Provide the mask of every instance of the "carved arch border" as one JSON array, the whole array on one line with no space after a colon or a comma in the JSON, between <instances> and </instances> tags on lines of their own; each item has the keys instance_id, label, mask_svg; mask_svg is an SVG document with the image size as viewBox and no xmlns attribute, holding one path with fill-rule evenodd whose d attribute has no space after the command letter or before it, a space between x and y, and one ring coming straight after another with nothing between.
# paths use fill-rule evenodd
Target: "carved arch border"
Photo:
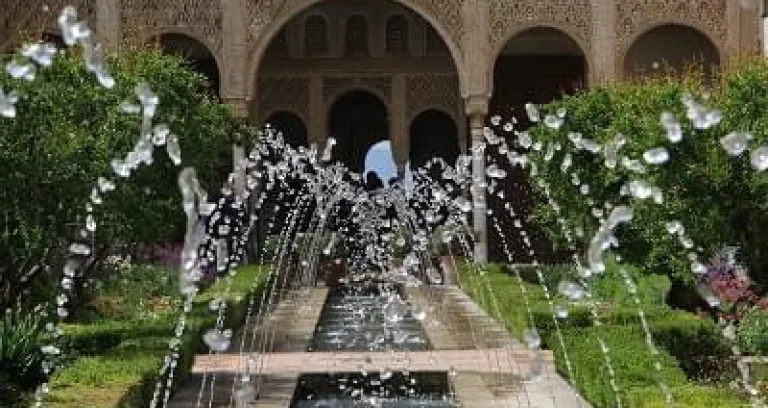
<instances>
[{"instance_id":1,"label":"carved arch border","mask_svg":"<svg viewBox=\"0 0 768 408\"><path fill-rule=\"evenodd\" d=\"M391 112L392 108L391 103L391 99L389 95L385 95L381 90L361 82L333 89L326 95L324 95L323 104L324 124L326 128L328 127L331 114L335 104L346 95L355 92L365 92L370 94L380 101L385 107L387 111L387 122L391 132L392 126L391 119L392 121ZM327 134L328 129L325 130Z\"/></svg>"},{"instance_id":2,"label":"carved arch border","mask_svg":"<svg viewBox=\"0 0 768 408\"><path fill-rule=\"evenodd\" d=\"M721 66L726 62L727 56L725 52L726 48L723 40L718 38L708 26L693 21L682 19L671 18L667 19L654 19L640 26L629 36L624 38L617 44L616 61L619 77L625 77L625 67L629 52L639 39L655 29L666 26L680 26L691 30L701 35L709 41L715 49Z\"/></svg>"},{"instance_id":3,"label":"carved arch border","mask_svg":"<svg viewBox=\"0 0 768 408\"><path fill-rule=\"evenodd\" d=\"M268 119L275 114L284 112L292 114L299 118L303 125L308 129L307 114L299 110L294 107L276 107L268 110L262 113L260 112L259 122L266 124Z\"/></svg>"},{"instance_id":4,"label":"carved arch border","mask_svg":"<svg viewBox=\"0 0 768 408\"><path fill-rule=\"evenodd\" d=\"M251 33L256 35L256 39L248 52L248 58L246 70L246 94L248 100L253 100L261 63L267 49L281 29L293 19L309 8L328 0L282 0L283 4L290 2L290 6L278 11L277 15L269 16L270 22L259 27L258 33ZM425 0L386 0L401 5L414 12L426 20L428 24L436 30L449 50L458 73L460 91L464 89L466 73L464 66L463 54L459 43L462 38L461 33L452 36L448 28L438 20L437 15L422 5ZM451 2L455 0L438 0L444 3ZM274 9L281 6L273 5ZM249 7L256 7L254 4Z\"/></svg>"},{"instance_id":5,"label":"carved arch border","mask_svg":"<svg viewBox=\"0 0 768 408\"><path fill-rule=\"evenodd\" d=\"M490 89L493 93L494 74L496 67L496 63L503 50L510 42L532 30L539 28L550 29L555 31L574 43L578 46L585 61L585 80L589 82L590 73L594 65L592 59L591 44L585 39L572 27L561 25L555 23L533 22L532 23L515 26L506 32L502 40L493 45L491 52L491 65L488 73L489 79Z\"/></svg>"},{"instance_id":6,"label":"carved arch border","mask_svg":"<svg viewBox=\"0 0 768 408\"><path fill-rule=\"evenodd\" d=\"M219 73L220 81L223 81L226 73L224 64L224 60L218 52L216 47L208 40L206 40L203 34L191 27L187 26L162 26L142 33L139 40L142 45L152 41L153 38L169 34L182 35L188 37L203 46L214 59Z\"/></svg>"}]
</instances>

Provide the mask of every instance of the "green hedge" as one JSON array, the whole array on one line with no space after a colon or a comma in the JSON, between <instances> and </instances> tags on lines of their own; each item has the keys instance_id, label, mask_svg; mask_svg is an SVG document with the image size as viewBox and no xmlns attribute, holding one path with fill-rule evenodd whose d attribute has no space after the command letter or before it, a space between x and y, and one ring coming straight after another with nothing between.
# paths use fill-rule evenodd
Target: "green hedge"
<instances>
[{"instance_id":1,"label":"green hedge","mask_svg":"<svg viewBox=\"0 0 768 408\"><path fill-rule=\"evenodd\" d=\"M757 172L749 164L749 151L738 158L731 158L720 144L720 138L732 132L751 132L754 136L752 148L764 145L768 138L768 63L762 58L726 72L711 90L709 100L702 99L703 87L693 76L684 85L676 78L592 88L582 93L555 102L543 109L547 114L563 108L567 111L566 123L557 131L540 124L529 130L534 139L543 143L557 143L563 147L550 161L545 148L530 153L531 160L538 166L538 178L546 181L570 227L582 227L586 233L576 247L585 247L598 226L585 199L571 182L571 172L577 170L581 181L590 185L590 197L595 203L617 202L621 186L634 179L641 179L661 188L664 193L664 205L658 205L649 200L633 200L634 217L630 225L621 227L616 233L621 246L617 250L627 262L645 266L646 270L669 275L690 283L695 279L684 249L665 229L665 223L672 220L681 220L690 238L707 253L713 253L725 245L738 246L750 271L764 271L768 265L768 252L763 250L768 244L768 214L765 210L765 198L768 194L765 172ZM619 151L619 155L642 160L643 152L661 145L669 149L671 160L663 165L646 166L647 172L639 176L619 164L613 169L606 167L604 155L575 150L567 135L573 131L604 145L620 134L625 136L627 142ZM689 91L705 106L721 110L723 118L719 125L706 130L696 129L686 118L686 110L680 99ZM536 201L536 218L554 240L564 242L556 216L543 197ZM674 145L667 140L659 118L666 111L674 113L683 127L684 139ZM572 154L572 170L563 172L560 166L567 151ZM757 281L767 283L764 274L754 274Z\"/></svg>"},{"instance_id":2,"label":"green hedge","mask_svg":"<svg viewBox=\"0 0 768 408\"><path fill-rule=\"evenodd\" d=\"M135 86L145 80L161 100L153 124L166 123L179 138L184 166L194 166L206 191L217 191L223 178L222 157L231 157L231 143L245 130L228 105L208 98L203 91L203 77L188 68L180 58L162 55L159 51L125 51L116 58L109 58L108 65L117 82L113 89L102 88L84 66L80 53L73 51L56 57L53 65L39 70L33 83L0 74L0 86L5 92L16 91L22 96L16 105L17 118L0 120L0 185L0 207L11 226L9 234L0 234L0 276L0 310L29 291L34 298L28 299L30 304L39 304L54 296L45 292L56 279L42 271L27 279L28 265L52 265L51 271L60 271L68 243L73 237L73 222L84 217L84 207L99 176L117 181L117 188L94 210L99 232L94 237L95 257L97 261L113 247L172 242L183 238L184 224L177 184L179 168L170 161L163 147L155 149L153 166L143 166L131 175L131 183L124 183L114 176L110 161L128 153L139 138L141 119L139 115L125 115L120 108L121 102L136 102Z\"/></svg>"},{"instance_id":3,"label":"green hedge","mask_svg":"<svg viewBox=\"0 0 768 408\"><path fill-rule=\"evenodd\" d=\"M596 407L615 407L615 396L597 339L598 333L608 344L624 406L637 407L664 406L664 400L639 318L637 307L608 302L598 297L598 313L603 327L594 327L590 310L585 306L569 306L569 317L558 321L574 372L573 381L586 399ZM731 393L711 387L692 385L691 380L718 380L733 375L735 367L728 347L709 319L657 304L641 306L659 351L658 360L661 364L663 378L672 391L678 407L707 406L740 407L745 402ZM530 277L524 277L522 284L527 296L523 296L520 280L510 270L499 265L489 265L483 272L465 266L460 277L463 289L472 297L492 316L497 315L491 297L496 300L503 322L514 335L522 340L523 331L533 326L539 331L545 347L554 351L558 370L564 377L568 375L559 340L556 336L551 309L539 284L528 282ZM526 297L531 308L532 322L525 305ZM567 274L565 267L555 267L563 275ZM565 301L556 296L555 303Z\"/></svg>"},{"instance_id":4,"label":"green hedge","mask_svg":"<svg viewBox=\"0 0 768 408\"><path fill-rule=\"evenodd\" d=\"M48 406L59 408L69 408L95 406L107 408L116 407L142 407L147 406L154 390L175 324L175 316L165 316L152 322L109 322L81 327L68 326L65 335L70 345L81 348L77 351L84 355L56 373L51 380L51 392ZM226 327L235 327L244 320L251 295L258 301L262 286L254 286L254 282L261 282L265 272L264 268L249 266L240 269L231 282L230 290L227 294L228 281L223 279L197 297L194 308L188 315L186 334L182 337L181 356L176 372L174 384L181 384L187 376L192 365L195 353L204 349L201 339L203 331L214 325L216 316L208 308L210 301L216 298L223 298L228 303Z\"/></svg>"}]
</instances>

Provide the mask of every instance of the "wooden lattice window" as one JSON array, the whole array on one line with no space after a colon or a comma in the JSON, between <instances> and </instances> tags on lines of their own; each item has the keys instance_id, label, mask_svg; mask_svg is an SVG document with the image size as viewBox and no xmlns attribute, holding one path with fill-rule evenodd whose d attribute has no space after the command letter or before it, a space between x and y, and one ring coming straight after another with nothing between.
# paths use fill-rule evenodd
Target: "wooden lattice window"
<instances>
[{"instance_id":1,"label":"wooden lattice window","mask_svg":"<svg viewBox=\"0 0 768 408\"><path fill-rule=\"evenodd\" d=\"M328 26L326 20L321 16L314 15L306 19L305 24L304 40L305 48L305 53L310 56L328 54Z\"/></svg>"},{"instance_id":2,"label":"wooden lattice window","mask_svg":"<svg viewBox=\"0 0 768 408\"><path fill-rule=\"evenodd\" d=\"M408 51L409 28L407 19L401 15L397 15L389 18L386 24L386 51L389 53L404 53Z\"/></svg>"}]
</instances>

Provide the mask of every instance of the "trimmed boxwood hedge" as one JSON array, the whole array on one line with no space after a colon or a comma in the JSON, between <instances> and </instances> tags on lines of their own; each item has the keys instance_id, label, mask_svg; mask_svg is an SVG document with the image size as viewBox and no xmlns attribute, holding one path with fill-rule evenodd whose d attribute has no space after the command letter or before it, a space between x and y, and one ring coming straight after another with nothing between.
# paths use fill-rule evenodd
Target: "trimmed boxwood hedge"
<instances>
[{"instance_id":1,"label":"trimmed boxwood hedge","mask_svg":"<svg viewBox=\"0 0 768 408\"><path fill-rule=\"evenodd\" d=\"M150 402L175 324L175 316L167 315L152 321L110 322L84 326L68 326L65 335L66 341L80 356L69 365L55 373L52 379L48 406L56 408L79 408L88 406L109 407L145 407ZM203 331L215 324L215 316L208 308L210 301L218 297L227 301L227 318L226 327L235 327L244 320L251 296L260 299L265 268L251 266L240 269L230 283L222 279L195 299L195 305L188 315L186 334L182 337L181 356L175 375L175 384L182 384L189 373L196 353L205 349L201 339ZM228 283L231 289L227 293Z\"/></svg>"},{"instance_id":2,"label":"trimmed boxwood hedge","mask_svg":"<svg viewBox=\"0 0 768 408\"><path fill-rule=\"evenodd\" d=\"M585 306L569 306L569 318L558 321L574 372L572 381L587 400L596 407L616 407L615 396L597 339L598 334L606 341L616 374L623 406L636 407L648 407L665 406L663 394L658 384L657 376L639 319L637 307L600 302L599 311L602 327L593 326L590 310ZM736 407L746 406L747 401L727 390L692 383L698 380L719 380L733 374L735 369L730 351L710 319L658 304L642 305L659 353L662 377L671 390L677 407L703 407L707 406ZM564 377L568 376L560 343L556 336L551 309L540 286L518 278L510 269L497 265L489 265L481 273L466 267L460 277L463 289L472 297L492 316L497 316L489 291L489 287L500 310L500 319L511 333L522 340L523 330L535 326L540 333L545 347L554 351L557 369ZM525 305L526 297L531 309L532 323ZM528 296L522 296L523 287ZM565 301L556 297L555 302Z\"/></svg>"}]
</instances>

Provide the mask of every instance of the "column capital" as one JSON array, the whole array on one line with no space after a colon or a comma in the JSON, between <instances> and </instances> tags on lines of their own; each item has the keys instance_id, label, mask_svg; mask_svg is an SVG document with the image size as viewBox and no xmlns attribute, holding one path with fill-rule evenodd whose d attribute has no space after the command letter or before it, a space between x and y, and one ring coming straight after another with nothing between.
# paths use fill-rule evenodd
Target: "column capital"
<instances>
[{"instance_id":1,"label":"column capital","mask_svg":"<svg viewBox=\"0 0 768 408\"><path fill-rule=\"evenodd\" d=\"M472 95L464 97L465 103L465 111L467 115L470 120L470 123L478 118L484 119L488 114L489 108L490 97L486 95Z\"/></svg>"},{"instance_id":2,"label":"column capital","mask_svg":"<svg viewBox=\"0 0 768 408\"><path fill-rule=\"evenodd\" d=\"M244 118L248 116L248 101L243 97L223 97L222 100L225 103L233 107L233 111L235 116Z\"/></svg>"}]
</instances>

